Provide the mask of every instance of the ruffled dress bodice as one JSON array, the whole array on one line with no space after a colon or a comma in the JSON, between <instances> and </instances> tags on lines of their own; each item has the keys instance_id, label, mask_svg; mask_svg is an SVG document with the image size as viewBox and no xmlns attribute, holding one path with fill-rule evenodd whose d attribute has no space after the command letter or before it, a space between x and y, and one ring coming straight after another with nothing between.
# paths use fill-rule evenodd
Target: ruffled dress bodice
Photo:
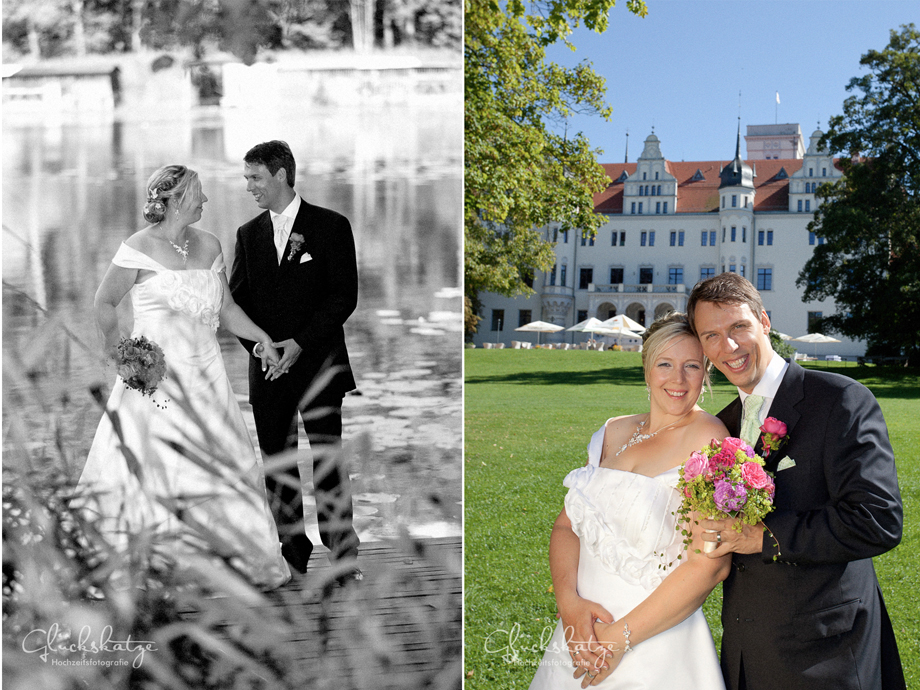
<instances>
[{"instance_id":1,"label":"ruffled dress bodice","mask_svg":"<svg viewBox=\"0 0 920 690\"><path fill-rule=\"evenodd\" d=\"M150 257L122 243L113 259L113 264L126 268L154 271L155 275L133 286L130 291L134 318L132 337L144 335L158 343L165 351L173 354L172 358L167 357L167 364L182 363L196 366L202 361L219 355L219 346L215 334L219 325L219 316L223 298L223 287L220 274L226 270L222 253L216 257L210 269L171 270L166 268Z\"/></svg>"},{"instance_id":2,"label":"ruffled dress bodice","mask_svg":"<svg viewBox=\"0 0 920 690\"><path fill-rule=\"evenodd\" d=\"M580 597L601 605L618 620L640 605L686 559L678 560L684 549L683 536L677 528L677 511L681 502L676 488L679 477L679 464L654 477L599 466L606 424L593 435L588 447L588 464L569 473L563 480L568 492L565 498L565 509L580 544L577 575L577 590ZM595 687L626 690L725 690L710 631L701 610L697 610L682 622L635 646L612 674ZM573 679L573 668L567 650L567 637L559 621L531 685L531 690L578 690L582 681Z\"/></svg>"}]
</instances>

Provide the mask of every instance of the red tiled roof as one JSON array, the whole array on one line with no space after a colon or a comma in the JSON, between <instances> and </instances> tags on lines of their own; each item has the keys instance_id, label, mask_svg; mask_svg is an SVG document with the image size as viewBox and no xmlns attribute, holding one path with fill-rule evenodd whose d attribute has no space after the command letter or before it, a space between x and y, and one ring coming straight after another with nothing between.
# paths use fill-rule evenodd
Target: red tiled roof
<instances>
[{"instance_id":1,"label":"red tiled roof","mask_svg":"<svg viewBox=\"0 0 920 690\"><path fill-rule=\"evenodd\" d=\"M677 213L705 213L719 211L719 171L732 161L666 161L666 169L678 180ZM783 211L788 209L789 177L779 180L777 176L783 167L790 177L802 167L804 161L800 159L746 161L756 170L755 185L755 212ZM623 199L624 183L616 181L624 170L630 175L635 173L637 164L602 164L611 182L607 189L594 195L595 210L599 213L618 214L623 213ZM696 181L692 180L698 169L705 179Z\"/></svg>"}]
</instances>

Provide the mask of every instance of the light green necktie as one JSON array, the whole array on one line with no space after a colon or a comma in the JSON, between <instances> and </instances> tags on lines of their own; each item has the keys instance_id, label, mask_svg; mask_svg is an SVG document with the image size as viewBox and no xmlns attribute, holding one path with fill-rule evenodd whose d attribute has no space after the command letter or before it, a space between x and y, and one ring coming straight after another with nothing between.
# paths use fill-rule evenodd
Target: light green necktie
<instances>
[{"instance_id":1,"label":"light green necktie","mask_svg":"<svg viewBox=\"0 0 920 690\"><path fill-rule=\"evenodd\" d=\"M741 429L741 438L753 448L755 445L760 433L759 428L761 425L759 419L759 414L765 398L758 395L748 395L743 404L744 411Z\"/></svg>"}]
</instances>

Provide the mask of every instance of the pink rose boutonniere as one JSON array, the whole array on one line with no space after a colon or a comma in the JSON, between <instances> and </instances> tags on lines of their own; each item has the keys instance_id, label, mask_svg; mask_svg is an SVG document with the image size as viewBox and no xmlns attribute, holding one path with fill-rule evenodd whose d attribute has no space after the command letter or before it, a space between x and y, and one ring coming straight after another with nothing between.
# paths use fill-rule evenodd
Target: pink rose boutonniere
<instances>
[{"instance_id":1,"label":"pink rose boutonniere","mask_svg":"<svg viewBox=\"0 0 920 690\"><path fill-rule=\"evenodd\" d=\"M290 237L290 251L287 257L287 261L290 262L296 254L298 254L304 243L305 239L300 233L292 233Z\"/></svg>"},{"instance_id":2,"label":"pink rose boutonniere","mask_svg":"<svg viewBox=\"0 0 920 690\"><path fill-rule=\"evenodd\" d=\"M764 458L769 457L770 453L777 450L788 441L789 437L787 433L787 428L786 424L773 417L767 417L760 429L763 433L761 438Z\"/></svg>"}]
</instances>

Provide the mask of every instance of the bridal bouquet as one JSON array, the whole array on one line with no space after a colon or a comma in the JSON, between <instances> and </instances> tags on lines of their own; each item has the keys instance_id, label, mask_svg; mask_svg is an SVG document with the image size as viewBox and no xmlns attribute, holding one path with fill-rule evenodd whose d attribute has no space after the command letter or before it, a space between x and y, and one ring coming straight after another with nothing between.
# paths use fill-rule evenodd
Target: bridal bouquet
<instances>
[{"instance_id":1,"label":"bridal bouquet","mask_svg":"<svg viewBox=\"0 0 920 690\"><path fill-rule=\"evenodd\" d=\"M151 396L156 392L158 386L166 374L166 365L164 353L159 345L143 336L135 338L122 338L116 349L116 361L117 373L124 381L127 387L137 390L144 395Z\"/></svg>"},{"instance_id":2,"label":"bridal bouquet","mask_svg":"<svg viewBox=\"0 0 920 690\"><path fill-rule=\"evenodd\" d=\"M740 532L742 523L752 525L759 523L772 509L775 487L772 474L764 470L764 460L755 454L751 446L739 438L728 437L719 442L714 439L699 451L695 451L680 469L680 477L677 488L682 495L682 503L677 512L683 519L681 523L689 519L691 511L717 519L739 518L734 528ZM690 545L690 533L684 530L685 544Z\"/></svg>"}]
</instances>

